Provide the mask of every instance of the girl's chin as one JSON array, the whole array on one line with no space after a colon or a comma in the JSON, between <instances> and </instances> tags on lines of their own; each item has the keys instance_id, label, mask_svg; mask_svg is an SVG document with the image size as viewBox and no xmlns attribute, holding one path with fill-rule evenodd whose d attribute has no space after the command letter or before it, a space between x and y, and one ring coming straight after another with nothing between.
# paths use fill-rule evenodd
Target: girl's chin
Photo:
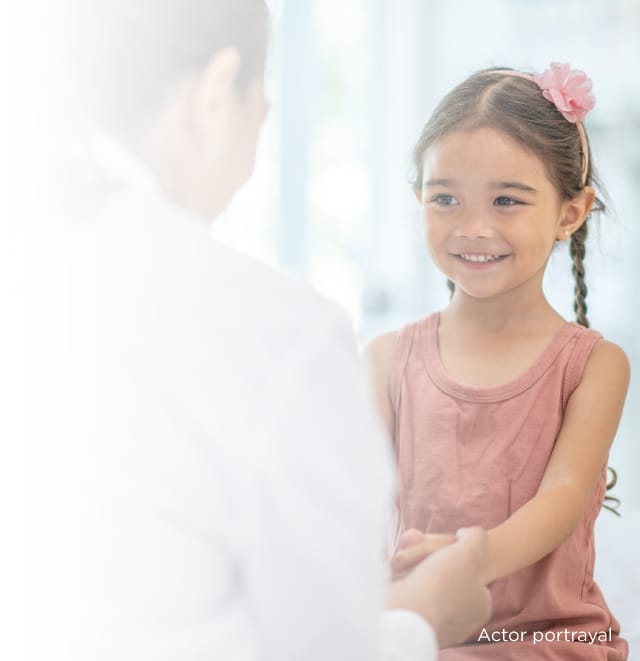
<instances>
[{"instance_id":1,"label":"girl's chin","mask_svg":"<svg viewBox=\"0 0 640 661\"><path fill-rule=\"evenodd\" d=\"M466 279L459 278L454 281L456 290L468 297L475 299L490 299L502 294L507 290L503 287L496 286L496 284L484 286L480 283L470 281Z\"/></svg>"}]
</instances>

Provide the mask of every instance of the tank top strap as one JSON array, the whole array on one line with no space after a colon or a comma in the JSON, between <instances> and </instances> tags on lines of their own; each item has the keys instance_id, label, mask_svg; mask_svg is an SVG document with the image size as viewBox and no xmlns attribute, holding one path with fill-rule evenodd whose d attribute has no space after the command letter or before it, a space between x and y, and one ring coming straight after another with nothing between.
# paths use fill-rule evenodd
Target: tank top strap
<instances>
[{"instance_id":1,"label":"tank top strap","mask_svg":"<svg viewBox=\"0 0 640 661\"><path fill-rule=\"evenodd\" d=\"M565 372L563 384L563 408L565 408L571 395L581 382L585 366L592 351L595 345L603 336L597 331L574 324L578 330L574 346L568 359Z\"/></svg>"},{"instance_id":2,"label":"tank top strap","mask_svg":"<svg viewBox=\"0 0 640 661\"><path fill-rule=\"evenodd\" d=\"M402 380L411 351L415 336L417 327L420 322L414 322L406 325L397 331L396 341L393 349L389 379L389 391L394 413L397 416L400 404Z\"/></svg>"}]
</instances>

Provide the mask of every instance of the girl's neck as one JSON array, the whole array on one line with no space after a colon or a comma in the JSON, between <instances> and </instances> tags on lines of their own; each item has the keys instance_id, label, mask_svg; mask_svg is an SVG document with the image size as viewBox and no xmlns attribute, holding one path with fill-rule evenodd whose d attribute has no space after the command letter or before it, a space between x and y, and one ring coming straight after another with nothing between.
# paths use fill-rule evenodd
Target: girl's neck
<instances>
[{"instance_id":1,"label":"girl's neck","mask_svg":"<svg viewBox=\"0 0 640 661\"><path fill-rule=\"evenodd\" d=\"M460 290L456 291L449 305L440 315L445 324L452 323L461 328L465 328L476 333L480 332L489 335L528 334L532 333L553 334L566 322L549 304L541 289L527 295L520 291L506 292L498 296L485 299L472 297Z\"/></svg>"}]
</instances>

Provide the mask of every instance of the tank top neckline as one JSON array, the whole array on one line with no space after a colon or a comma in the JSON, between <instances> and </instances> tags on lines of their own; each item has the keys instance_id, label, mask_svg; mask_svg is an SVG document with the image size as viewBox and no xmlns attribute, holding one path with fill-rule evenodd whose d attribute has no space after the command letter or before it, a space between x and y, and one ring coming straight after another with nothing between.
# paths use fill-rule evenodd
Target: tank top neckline
<instances>
[{"instance_id":1,"label":"tank top neckline","mask_svg":"<svg viewBox=\"0 0 640 661\"><path fill-rule=\"evenodd\" d=\"M562 349L581 329L575 322L567 322L530 366L514 379L504 383L488 385L474 385L461 383L452 378L445 369L440 357L438 335L440 312L435 312L427 317L424 323L420 324L419 341L425 369L434 383L439 389L456 398L479 402L500 401L514 397L528 389L548 370Z\"/></svg>"}]
</instances>

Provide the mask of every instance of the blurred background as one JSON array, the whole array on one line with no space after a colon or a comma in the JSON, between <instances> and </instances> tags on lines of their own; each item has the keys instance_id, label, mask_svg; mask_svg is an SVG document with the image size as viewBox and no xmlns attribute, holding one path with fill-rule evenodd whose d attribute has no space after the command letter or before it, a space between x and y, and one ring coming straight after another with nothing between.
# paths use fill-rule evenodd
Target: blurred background
<instances>
[{"instance_id":1,"label":"blurred background","mask_svg":"<svg viewBox=\"0 0 640 661\"><path fill-rule=\"evenodd\" d=\"M418 205L409 185L412 148L426 119L442 96L476 69L498 64L530 71L544 71L551 61L568 62L592 77L597 104L586 120L596 167L609 194L612 212L596 222L589 243L586 264L590 324L626 350L632 363L632 382L624 416L610 461L620 474L615 494L623 500L622 510L640 508L640 448L634 430L640 428L640 378L640 295L635 279L640 277L640 264L636 259L640 238L640 89L637 67L640 59L640 0L269 0L272 17L272 46L268 76L271 113L265 126L255 175L213 227L214 236L275 266L298 275L349 311L361 346L378 333L398 327L444 306L448 298L444 277L430 265L423 243ZM572 319L573 285L568 254L560 249L552 256L545 285L548 298L567 319Z\"/></svg>"}]
</instances>

